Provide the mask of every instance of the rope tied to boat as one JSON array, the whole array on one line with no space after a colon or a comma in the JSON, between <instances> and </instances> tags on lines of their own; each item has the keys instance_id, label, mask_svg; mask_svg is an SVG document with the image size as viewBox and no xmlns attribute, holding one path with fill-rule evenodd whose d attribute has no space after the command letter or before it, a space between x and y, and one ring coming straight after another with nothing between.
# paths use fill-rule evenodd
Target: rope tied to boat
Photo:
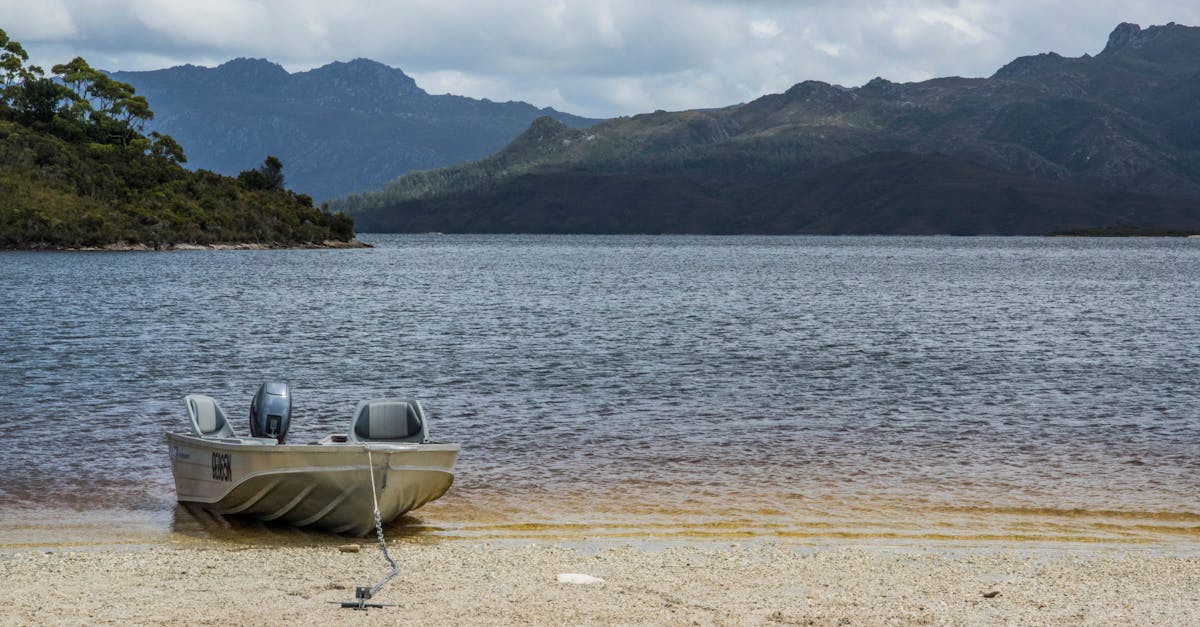
<instances>
[{"instance_id":1,"label":"rope tied to boat","mask_svg":"<svg viewBox=\"0 0 1200 627\"><path fill-rule=\"evenodd\" d=\"M369 588L365 586L356 587L356 600L352 602L341 602L342 608L352 608L356 610L365 610L370 607L384 607L384 604L366 602L371 598L393 578L399 573L400 567L389 554L386 541L384 536L374 476L374 466L370 446L364 446L368 457L368 466L374 510L374 520L379 544L384 557L388 561L392 568L390 572L374 586Z\"/></svg>"}]
</instances>

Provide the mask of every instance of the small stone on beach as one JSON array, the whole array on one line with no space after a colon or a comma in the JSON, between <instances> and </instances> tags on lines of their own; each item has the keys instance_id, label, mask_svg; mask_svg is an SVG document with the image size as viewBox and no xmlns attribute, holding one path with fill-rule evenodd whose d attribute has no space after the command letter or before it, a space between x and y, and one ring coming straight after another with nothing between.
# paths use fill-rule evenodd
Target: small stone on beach
<instances>
[{"instance_id":1,"label":"small stone on beach","mask_svg":"<svg viewBox=\"0 0 1200 627\"><path fill-rule=\"evenodd\" d=\"M356 553L360 551L360 545L356 544L347 544L338 546L338 551L345 553Z\"/></svg>"},{"instance_id":2,"label":"small stone on beach","mask_svg":"<svg viewBox=\"0 0 1200 627\"><path fill-rule=\"evenodd\" d=\"M604 580L590 575L575 573L562 573L557 576L557 582L562 583L584 585L603 584Z\"/></svg>"},{"instance_id":3,"label":"small stone on beach","mask_svg":"<svg viewBox=\"0 0 1200 627\"><path fill-rule=\"evenodd\" d=\"M991 599L989 598L994 598L1000 595L1000 591L991 591L981 594L985 598Z\"/></svg>"}]
</instances>

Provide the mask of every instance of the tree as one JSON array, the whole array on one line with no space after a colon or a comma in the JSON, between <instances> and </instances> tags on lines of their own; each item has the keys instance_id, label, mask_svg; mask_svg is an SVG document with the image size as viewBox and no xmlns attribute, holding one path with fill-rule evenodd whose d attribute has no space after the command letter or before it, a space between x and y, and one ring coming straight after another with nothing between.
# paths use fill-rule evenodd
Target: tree
<instances>
[{"instance_id":1,"label":"tree","mask_svg":"<svg viewBox=\"0 0 1200 627\"><path fill-rule=\"evenodd\" d=\"M284 189L284 177L282 173L282 163L276 156L267 156L263 164L257 169L263 176L267 189L281 190Z\"/></svg>"},{"instance_id":2,"label":"tree","mask_svg":"<svg viewBox=\"0 0 1200 627\"><path fill-rule=\"evenodd\" d=\"M241 171L237 177L238 182L243 187L250 190L263 190L268 189L265 177L258 169Z\"/></svg>"},{"instance_id":3,"label":"tree","mask_svg":"<svg viewBox=\"0 0 1200 627\"><path fill-rule=\"evenodd\" d=\"M147 101L144 96L131 95L118 103L117 109L119 118L124 124L127 130L122 136L123 143L127 143L131 138L140 136L146 122L154 118L154 113L150 109Z\"/></svg>"},{"instance_id":4,"label":"tree","mask_svg":"<svg viewBox=\"0 0 1200 627\"><path fill-rule=\"evenodd\" d=\"M19 42L10 39L5 31L0 28L0 69L3 73L6 88L18 80L24 63L28 59L28 55Z\"/></svg>"},{"instance_id":5,"label":"tree","mask_svg":"<svg viewBox=\"0 0 1200 627\"><path fill-rule=\"evenodd\" d=\"M132 96L133 92L132 86L126 83L112 79L101 73L96 73L85 89L85 95L93 100L92 105L96 112L111 116L119 112L118 103Z\"/></svg>"},{"instance_id":6,"label":"tree","mask_svg":"<svg viewBox=\"0 0 1200 627\"><path fill-rule=\"evenodd\" d=\"M76 57L71 61L64 64L59 64L52 66L51 70L54 75L60 76L62 81L76 93L81 95L86 93L89 86L97 77L102 76L101 72L95 70L81 57Z\"/></svg>"},{"instance_id":7,"label":"tree","mask_svg":"<svg viewBox=\"0 0 1200 627\"><path fill-rule=\"evenodd\" d=\"M117 81L94 69L81 57L75 57L71 62L52 66L52 71L69 88L71 107L62 111L64 117L74 121L90 120L95 133L104 140L115 139L123 146L129 146L133 140L140 138L146 122L153 119L154 114L144 96L135 95L135 88L128 83Z\"/></svg>"},{"instance_id":8,"label":"tree","mask_svg":"<svg viewBox=\"0 0 1200 627\"><path fill-rule=\"evenodd\" d=\"M74 122L81 122L87 120L92 112L92 107L86 95L91 84L101 73L91 68L89 64L81 57L76 57L67 64L59 64L52 66L51 70L54 75L59 77L62 82L69 90L70 108L59 113Z\"/></svg>"},{"instance_id":9,"label":"tree","mask_svg":"<svg viewBox=\"0 0 1200 627\"><path fill-rule=\"evenodd\" d=\"M25 67L24 63L28 60L28 54L20 43L9 38L6 32L0 29L0 78L3 82L0 86L0 105L11 106L18 97L21 86L24 81L40 77L43 73L41 68L36 66Z\"/></svg>"},{"instance_id":10,"label":"tree","mask_svg":"<svg viewBox=\"0 0 1200 627\"><path fill-rule=\"evenodd\" d=\"M16 92L15 108L27 122L51 123L59 108L59 102L63 99L66 88L47 78L39 77L27 79L22 82Z\"/></svg>"},{"instance_id":11,"label":"tree","mask_svg":"<svg viewBox=\"0 0 1200 627\"><path fill-rule=\"evenodd\" d=\"M257 169L240 172L237 178L243 187L253 190L284 190L284 177L282 173L282 163L276 156L268 156Z\"/></svg>"},{"instance_id":12,"label":"tree","mask_svg":"<svg viewBox=\"0 0 1200 627\"><path fill-rule=\"evenodd\" d=\"M133 86L127 83L114 80L101 73L97 73L86 87L86 95L93 99L93 120L98 128L107 134L115 136L122 146L127 146L131 140L141 136L140 131L146 122L154 117L144 97L134 95L135 90Z\"/></svg>"},{"instance_id":13,"label":"tree","mask_svg":"<svg viewBox=\"0 0 1200 627\"><path fill-rule=\"evenodd\" d=\"M177 163L186 163L187 159L184 153L182 146L175 141L170 135L162 134L155 131L150 134L152 140L150 151L152 156Z\"/></svg>"}]
</instances>

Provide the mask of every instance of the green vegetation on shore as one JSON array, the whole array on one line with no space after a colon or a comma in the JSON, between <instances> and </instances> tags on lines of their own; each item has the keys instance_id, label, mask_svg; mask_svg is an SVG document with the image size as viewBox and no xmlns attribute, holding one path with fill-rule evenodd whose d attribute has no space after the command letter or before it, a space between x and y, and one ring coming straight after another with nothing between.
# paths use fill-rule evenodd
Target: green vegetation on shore
<instances>
[{"instance_id":1,"label":"green vegetation on shore","mask_svg":"<svg viewBox=\"0 0 1200 627\"><path fill-rule=\"evenodd\" d=\"M145 98L134 94L134 88L93 69L81 57L53 67L51 78L39 67L25 64L28 57L21 45L0 29L0 248L82 248L124 243L149 245L254 243L275 246L288 246L353 239L354 229L351 218L314 208L310 197L283 189L282 162L271 156L258 168L232 178L205 171L191 172L180 165L187 161L183 148L168 135L141 132L154 114Z\"/></svg>"}]
</instances>

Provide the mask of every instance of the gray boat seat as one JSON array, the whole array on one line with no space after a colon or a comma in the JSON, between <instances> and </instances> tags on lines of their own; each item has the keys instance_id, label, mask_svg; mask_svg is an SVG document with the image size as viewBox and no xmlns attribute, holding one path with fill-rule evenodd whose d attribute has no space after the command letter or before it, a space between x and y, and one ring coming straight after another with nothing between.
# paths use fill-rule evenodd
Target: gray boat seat
<instances>
[{"instance_id":1,"label":"gray boat seat","mask_svg":"<svg viewBox=\"0 0 1200 627\"><path fill-rule=\"evenodd\" d=\"M203 395L187 395L185 401L192 426L193 434L201 437L220 438L229 438L236 437L223 412L213 398Z\"/></svg>"},{"instance_id":2,"label":"gray boat seat","mask_svg":"<svg viewBox=\"0 0 1200 627\"><path fill-rule=\"evenodd\" d=\"M423 409L418 401L404 398L383 398L362 401L356 406L350 426L347 432L347 442L412 442L419 443L427 441L427 428Z\"/></svg>"}]
</instances>

